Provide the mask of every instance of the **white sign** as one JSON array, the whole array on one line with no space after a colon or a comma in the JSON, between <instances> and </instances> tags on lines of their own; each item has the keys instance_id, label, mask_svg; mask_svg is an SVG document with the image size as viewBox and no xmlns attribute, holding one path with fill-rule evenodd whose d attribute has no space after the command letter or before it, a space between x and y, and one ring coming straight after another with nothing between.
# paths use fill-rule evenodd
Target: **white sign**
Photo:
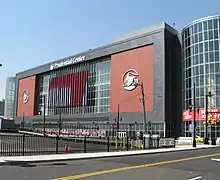
<instances>
[{"instance_id":1,"label":"white sign","mask_svg":"<svg viewBox=\"0 0 220 180\"><path fill-rule=\"evenodd\" d=\"M123 75L122 80L123 86L125 90L130 91L134 90L139 84L139 81L138 76L139 76L136 70L132 69L130 69L126 71Z\"/></svg>"},{"instance_id":2,"label":"white sign","mask_svg":"<svg viewBox=\"0 0 220 180\"><path fill-rule=\"evenodd\" d=\"M75 57L65 60L63 60L63 61L51 64L50 69L51 70L65 66L77 63L78 62L84 61L85 60L85 56L80 56L76 58Z\"/></svg>"},{"instance_id":3,"label":"white sign","mask_svg":"<svg viewBox=\"0 0 220 180\"><path fill-rule=\"evenodd\" d=\"M193 133L194 131L194 123L193 123L189 125L189 132Z\"/></svg>"},{"instance_id":4,"label":"white sign","mask_svg":"<svg viewBox=\"0 0 220 180\"><path fill-rule=\"evenodd\" d=\"M180 137L178 138L177 138L176 142L181 144L182 142L182 144L185 143L190 143L191 144L193 140L193 137Z\"/></svg>"}]
</instances>

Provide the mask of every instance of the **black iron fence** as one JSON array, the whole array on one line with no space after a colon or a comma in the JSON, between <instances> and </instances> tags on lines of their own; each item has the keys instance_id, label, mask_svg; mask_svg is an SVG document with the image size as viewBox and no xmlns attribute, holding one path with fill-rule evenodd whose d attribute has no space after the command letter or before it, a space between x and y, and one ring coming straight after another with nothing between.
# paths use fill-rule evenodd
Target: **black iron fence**
<instances>
[{"instance_id":1,"label":"black iron fence","mask_svg":"<svg viewBox=\"0 0 220 180\"><path fill-rule=\"evenodd\" d=\"M128 137L122 138L117 138L119 137L113 138L109 137L101 138L93 138L85 136L83 137L68 138L56 136L54 137L48 137L32 135L22 134L0 134L0 156L6 156L35 155L50 154L73 153L99 152L123 151L145 149L152 148L156 148L175 147L175 140L170 138L153 139L150 141L145 139L132 139ZM150 143L147 146L146 143Z\"/></svg>"}]
</instances>

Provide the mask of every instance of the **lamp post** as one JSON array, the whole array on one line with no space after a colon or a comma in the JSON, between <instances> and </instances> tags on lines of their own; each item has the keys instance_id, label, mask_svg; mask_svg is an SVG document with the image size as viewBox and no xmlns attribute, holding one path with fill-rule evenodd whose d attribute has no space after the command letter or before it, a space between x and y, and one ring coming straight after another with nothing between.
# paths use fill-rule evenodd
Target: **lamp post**
<instances>
[{"instance_id":1,"label":"lamp post","mask_svg":"<svg viewBox=\"0 0 220 180\"><path fill-rule=\"evenodd\" d=\"M208 113L209 115L208 108L208 98L211 97L212 97L212 96L211 92L207 92L209 93L205 95L205 102L206 100L205 109L206 109L205 112L206 116L204 117L206 118L205 121L205 135L204 144L209 144L208 133Z\"/></svg>"},{"instance_id":2,"label":"lamp post","mask_svg":"<svg viewBox=\"0 0 220 180\"><path fill-rule=\"evenodd\" d=\"M22 129L24 132L25 124L24 125L25 121L24 118L25 114L23 111L22 122Z\"/></svg>"},{"instance_id":3,"label":"lamp post","mask_svg":"<svg viewBox=\"0 0 220 180\"><path fill-rule=\"evenodd\" d=\"M194 105L194 119L193 134L193 147L196 147L196 131L195 133L196 129L196 92L195 87L195 83L194 81L193 88L194 100L193 104L194 103L193 107Z\"/></svg>"},{"instance_id":4,"label":"lamp post","mask_svg":"<svg viewBox=\"0 0 220 180\"><path fill-rule=\"evenodd\" d=\"M117 125L116 123L117 127L117 134L119 130L119 126L120 114L119 105L118 103L117 110Z\"/></svg>"},{"instance_id":5,"label":"lamp post","mask_svg":"<svg viewBox=\"0 0 220 180\"><path fill-rule=\"evenodd\" d=\"M61 110L60 110L58 122L58 129L59 133L58 131L59 137L61 135L62 125L63 124L62 119L62 115Z\"/></svg>"},{"instance_id":6,"label":"lamp post","mask_svg":"<svg viewBox=\"0 0 220 180\"><path fill-rule=\"evenodd\" d=\"M193 95L194 97L193 102L194 100L193 105L190 105L190 112L194 111L193 112L194 114L193 117L193 147L196 147L196 112L199 113L199 109L196 110L196 97L195 82L193 85Z\"/></svg>"},{"instance_id":7,"label":"lamp post","mask_svg":"<svg viewBox=\"0 0 220 180\"><path fill-rule=\"evenodd\" d=\"M46 120L46 108L45 110L46 106L46 98L44 94L43 96L43 106L44 110L43 115L43 126L44 132L44 136L46 136L46 126L45 128Z\"/></svg>"},{"instance_id":8,"label":"lamp post","mask_svg":"<svg viewBox=\"0 0 220 180\"><path fill-rule=\"evenodd\" d=\"M141 86L141 92L142 98L141 99L143 111L143 115L144 127L144 132L147 133L147 124L146 116L145 103L145 99L144 88L143 83L142 81L139 85ZM149 128L151 128L150 121L148 124L149 124Z\"/></svg>"}]
</instances>

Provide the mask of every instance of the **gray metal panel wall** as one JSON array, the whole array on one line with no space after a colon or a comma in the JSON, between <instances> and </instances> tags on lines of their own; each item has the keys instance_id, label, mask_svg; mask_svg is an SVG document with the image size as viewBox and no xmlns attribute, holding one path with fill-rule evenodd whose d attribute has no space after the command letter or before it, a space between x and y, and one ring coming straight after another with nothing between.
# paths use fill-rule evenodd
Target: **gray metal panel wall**
<instances>
[{"instance_id":1,"label":"gray metal panel wall","mask_svg":"<svg viewBox=\"0 0 220 180\"><path fill-rule=\"evenodd\" d=\"M165 35L165 44L166 44L165 48L166 56L165 54L166 60L165 58L166 65L165 72L166 70L165 91L166 95L165 102L166 114L165 116L167 124L167 128L168 128L173 131L172 132L171 136L174 137L174 136L178 136L181 132L181 126L182 98L182 73L181 46L181 42L177 33L177 35L172 33L166 30Z\"/></svg>"},{"instance_id":2,"label":"gray metal panel wall","mask_svg":"<svg viewBox=\"0 0 220 180\"><path fill-rule=\"evenodd\" d=\"M155 45L154 46L154 112L147 112L147 119L156 122L165 122L166 118L165 117L168 112L166 111L165 106L165 46L165 33L163 28L156 31L127 40L119 43L115 43L105 47L107 48L101 48L95 51L87 52L83 54L79 54L76 56L85 55L87 58L87 60L91 60L100 57L139 47L151 44ZM102 119L102 117L108 117L110 121L113 121L117 114L113 113L99 114L95 114L83 114L69 115L65 115L64 119L68 119L73 121L79 118L83 119L87 119L97 117L98 119ZM17 74L17 84L19 79L29 76L49 71L50 65L52 63L48 63L48 64ZM143 122L143 116L142 112L127 113L121 113L122 119L123 117L123 122L127 123L138 122ZM26 120L30 121L37 118L42 120L42 117L34 116L36 117L25 117L25 121ZM176 30L169 26L168 27L170 34L176 34ZM17 117L16 120L17 123L21 122L21 117ZM57 117L50 117L50 119L57 119ZM18 91L18 87L16 85L17 89ZM17 102L17 96L16 99Z\"/></svg>"},{"instance_id":3,"label":"gray metal panel wall","mask_svg":"<svg viewBox=\"0 0 220 180\"><path fill-rule=\"evenodd\" d=\"M163 122L165 121L165 110L164 106L165 102L164 92L165 88L165 79L164 81L165 73L165 61L164 54L165 56L164 45L164 29L162 29L149 35L146 35L136 39L133 39L130 41L125 42L116 46L110 47L107 49L91 54L88 56L92 58L96 57L100 57L104 55L110 54L124 50L127 50L139 47L146 45L153 44L154 46L154 111L152 112L146 112L147 114L147 119L152 121ZM138 122L143 122L143 116L142 112L126 113L126 112L121 114L122 118L123 118L123 122L127 123ZM95 116L98 117L102 117L102 115L100 114L82 114L78 115L66 115L66 118L72 119L72 120L80 118L91 117ZM115 117L115 113L108 113L107 116L108 116L110 121L113 121ZM21 117L17 117L15 122L19 122L21 121ZM29 120L33 119L33 117L25 117L26 120L30 119ZM49 65L42 68L46 69L49 69ZM25 76L30 75L30 73L28 74L22 74ZM20 76L16 79L18 80L21 76ZM33 73L31 74L35 74L37 72ZM56 119L55 116L54 119Z\"/></svg>"}]
</instances>

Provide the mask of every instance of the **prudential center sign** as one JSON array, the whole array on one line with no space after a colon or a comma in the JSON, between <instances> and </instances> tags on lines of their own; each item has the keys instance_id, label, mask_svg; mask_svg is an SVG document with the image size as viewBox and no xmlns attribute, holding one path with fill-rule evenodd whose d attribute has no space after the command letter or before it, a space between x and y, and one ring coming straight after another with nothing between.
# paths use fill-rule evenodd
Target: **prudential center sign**
<instances>
[{"instance_id":1,"label":"prudential center sign","mask_svg":"<svg viewBox=\"0 0 220 180\"><path fill-rule=\"evenodd\" d=\"M80 57L75 58L77 57L69 58L69 59L58 62L51 64L50 69L51 70L63 67L64 66L66 66L74 64L78 62L84 61L85 60L85 56L78 56Z\"/></svg>"}]
</instances>

